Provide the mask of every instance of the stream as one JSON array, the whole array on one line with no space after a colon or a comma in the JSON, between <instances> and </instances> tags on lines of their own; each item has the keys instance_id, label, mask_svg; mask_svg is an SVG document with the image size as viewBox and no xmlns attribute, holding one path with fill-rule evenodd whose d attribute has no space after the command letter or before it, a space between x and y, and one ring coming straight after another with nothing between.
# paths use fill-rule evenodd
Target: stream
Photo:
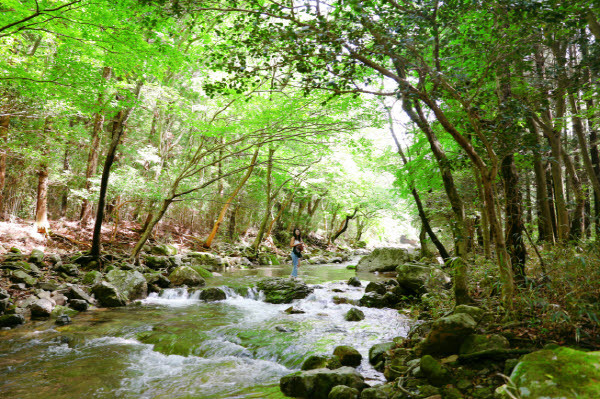
<instances>
[{"instance_id":1,"label":"stream","mask_svg":"<svg viewBox=\"0 0 600 399\"><path fill-rule=\"evenodd\" d=\"M222 287L227 292L227 300L208 303L198 300L198 292L188 292L184 289L167 289L161 295L153 294L139 303L123 308L93 310L76 315L69 325L60 327L49 321L36 322L8 331L0 331L0 398L284 398L279 389L279 378L300 368L303 361L310 354L331 354L336 345L354 346L364 357L358 371L372 384L385 379L368 364L368 350L374 344L406 335L409 325L408 320L393 309L360 308L365 314L365 321L347 322L343 317L352 305L334 303L333 296L360 299L368 281L384 280L391 277L347 270L345 265L302 265L299 277L316 288L313 294L292 304L271 304L261 301L261 293L250 287L261 277L289 276L291 266L264 267L250 270L237 270L210 279L210 286ZM356 274L363 283L362 287L350 287L345 282ZM291 306L306 312L302 314L288 314L283 311Z\"/></svg>"}]
</instances>

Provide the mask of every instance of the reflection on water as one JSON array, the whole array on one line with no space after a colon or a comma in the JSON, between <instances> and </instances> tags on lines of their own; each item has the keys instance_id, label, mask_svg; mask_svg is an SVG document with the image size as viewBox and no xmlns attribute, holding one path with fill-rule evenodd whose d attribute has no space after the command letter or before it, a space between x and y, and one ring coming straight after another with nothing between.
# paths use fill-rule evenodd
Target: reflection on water
<instances>
[{"instance_id":1,"label":"reflection on water","mask_svg":"<svg viewBox=\"0 0 600 399\"><path fill-rule=\"evenodd\" d=\"M58 327L49 322L38 322L10 331L0 331L0 398L283 398L277 385L280 377L298 368L309 354L330 353L335 346L345 344L355 346L365 358L358 370L370 380L382 378L366 361L368 350L373 344L406 334L407 323L395 310L361 308L367 317L362 322L346 322L343 316L351 306L333 304L333 295L354 299L362 297L364 288L350 287L344 282L356 273L340 265L301 265L300 277L310 284L317 284L314 293L307 298L294 302L293 306L306 313L291 315L283 312L290 304L273 305L262 302L260 293L245 288L264 276L288 276L292 266L287 266L228 272L209 281L212 286L226 286L227 300L207 304L198 300L198 294L181 289L166 290L161 296L153 295L137 306L88 312L75 316L71 325ZM370 274L358 276L363 280L379 280L387 277Z\"/></svg>"}]
</instances>

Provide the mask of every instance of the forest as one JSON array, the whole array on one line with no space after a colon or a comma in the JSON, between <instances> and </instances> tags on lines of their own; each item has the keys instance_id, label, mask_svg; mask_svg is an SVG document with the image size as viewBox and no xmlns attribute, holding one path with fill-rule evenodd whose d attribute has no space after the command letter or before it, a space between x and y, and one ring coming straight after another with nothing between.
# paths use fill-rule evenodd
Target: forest
<instances>
[{"instance_id":1,"label":"forest","mask_svg":"<svg viewBox=\"0 0 600 399\"><path fill-rule=\"evenodd\" d=\"M101 397L321 398L600 398L600 245L600 89L600 5L593 1L527 0L458 1L420 0L179 0L3 0L0 4L0 321L4 341L29 348L27 334L65 322L25 355L37 359L31 367L6 344L0 344L0 397L33 397L37 388L45 397L68 398L103 392ZM32 383L29 377L42 370L45 347L60 344L77 351L95 349L86 370L99 366L105 380L86 386L84 373L75 376L72 390L60 388L66 379ZM100 354L105 349L114 350L125 365L139 359L139 369L111 367ZM363 335L336 330L332 324L365 323ZM305 247L300 263L290 253L298 229ZM147 375L150 362L164 365L154 380ZM192 359L188 375L174 356ZM242 377L246 368L260 370L254 380ZM203 324L201 334L193 335L188 323ZM316 310L315 297L330 304ZM328 310L334 323L318 319ZM312 389L308 377L324 379ZM217 362L201 368L198 358ZM186 377L170 381L174 369ZM213 343L216 333L227 345Z\"/></svg>"}]
</instances>

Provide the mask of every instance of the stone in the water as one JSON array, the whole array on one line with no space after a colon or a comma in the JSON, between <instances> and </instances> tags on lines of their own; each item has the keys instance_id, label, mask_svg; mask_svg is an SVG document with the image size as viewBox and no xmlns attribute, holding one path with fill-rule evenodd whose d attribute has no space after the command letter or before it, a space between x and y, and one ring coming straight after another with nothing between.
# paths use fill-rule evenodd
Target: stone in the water
<instances>
[{"instance_id":1,"label":"stone in the water","mask_svg":"<svg viewBox=\"0 0 600 399\"><path fill-rule=\"evenodd\" d=\"M297 309L293 307L290 307L284 310L284 311L289 314L303 314L306 312L300 309Z\"/></svg>"},{"instance_id":2,"label":"stone in the water","mask_svg":"<svg viewBox=\"0 0 600 399\"><path fill-rule=\"evenodd\" d=\"M362 355L354 348L350 346L342 345L343 346L338 346L333 350L333 355L339 357L340 361L343 366L358 367L362 360Z\"/></svg>"},{"instance_id":3,"label":"stone in the water","mask_svg":"<svg viewBox=\"0 0 600 399\"><path fill-rule=\"evenodd\" d=\"M299 371L282 377L280 381L280 388L283 394L290 397L318 399L327 399L330 392L335 386L342 385L361 390L365 387L364 378L354 369L350 367L342 367L335 370L325 369L327 368L304 371Z\"/></svg>"},{"instance_id":4,"label":"stone in the water","mask_svg":"<svg viewBox=\"0 0 600 399\"><path fill-rule=\"evenodd\" d=\"M294 330L286 327L284 326L279 326L279 325L274 328L277 330L277 331L285 333L289 333L294 332Z\"/></svg>"},{"instance_id":5,"label":"stone in the water","mask_svg":"<svg viewBox=\"0 0 600 399\"><path fill-rule=\"evenodd\" d=\"M348 280L347 284L351 286L358 287L359 287L362 285L360 281L357 277L352 277Z\"/></svg>"},{"instance_id":6,"label":"stone in the water","mask_svg":"<svg viewBox=\"0 0 600 399\"><path fill-rule=\"evenodd\" d=\"M51 300L44 298L37 300L30 308L31 314L32 319L49 318L55 305L53 304Z\"/></svg>"},{"instance_id":7,"label":"stone in the water","mask_svg":"<svg viewBox=\"0 0 600 399\"><path fill-rule=\"evenodd\" d=\"M387 291L387 287L384 283L376 282L369 282L365 289L365 293L371 292L375 292L381 295L385 295Z\"/></svg>"},{"instance_id":8,"label":"stone in the water","mask_svg":"<svg viewBox=\"0 0 600 399\"><path fill-rule=\"evenodd\" d=\"M387 298L375 292L369 292L364 295L359 301L360 306L368 307L373 308L383 308L388 306Z\"/></svg>"},{"instance_id":9,"label":"stone in the water","mask_svg":"<svg viewBox=\"0 0 600 399\"><path fill-rule=\"evenodd\" d=\"M369 353L369 360L370 364L375 365L384 360L384 355L386 351L393 349L397 346L394 342L385 342L383 343L376 344L370 348Z\"/></svg>"},{"instance_id":10,"label":"stone in the water","mask_svg":"<svg viewBox=\"0 0 600 399\"><path fill-rule=\"evenodd\" d=\"M64 314L57 317L56 322L57 325L66 325L71 323L71 319L68 315L64 315Z\"/></svg>"},{"instance_id":11,"label":"stone in the water","mask_svg":"<svg viewBox=\"0 0 600 399\"><path fill-rule=\"evenodd\" d=\"M75 310L80 311L85 311L88 309L89 305L87 301L80 299L70 299L68 303L69 307L70 307Z\"/></svg>"},{"instance_id":12,"label":"stone in the water","mask_svg":"<svg viewBox=\"0 0 600 399\"><path fill-rule=\"evenodd\" d=\"M364 312L357 308L352 308L346 313L345 318L345 320L350 321L359 321L364 320L365 317Z\"/></svg>"},{"instance_id":13,"label":"stone in the water","mask_svg":"<svg viewBox=\"0 0 600 399\"><path fill-rule=\"evenodd\" d=\"M203 266L207 269L211 271L215 272L223 271L227 265L224 259L217 255L211 253L205 252L190 252L183 258L184 262L189 263L196 266Z\"/></svg>"},{"instance_id":14,"label":"stone in the water","mask_svg":"<svg viewBox=\"0 0 600 399\"><path fill-rule=\"evenodd\" d=\"M8 315L4 315L0 316L0 327L7 327L11 328L22 324L25 323L25 319L23 315L19 314L6 314Z\"/></svg>"},{"instance_id":15,"label":"stone in the water","mask_svg":"<svg viewBox=\"0 0 600 399\"><path fill-rule=\"evenodd\" d=\"M188 266L182 266L177 268L169 275L169 279L174 286L178 286L185 285L192 287L200 286L204 286L207 282L200 275L200 274Z\"/></svg>"},{"instance_id":16,"label":"stone in the water","mask_svg":"<svg viewBox=\"0 0 600 399\"><path fill-rule=\"evenodd\" d=\"M316 355L312 355L306 358L301 367L301 370L310 370L324 368L332 369L336 369L342 367L339 357L332 355L333 356Z\"/></svg>"},{"instance_id":17,"label":"stone in the water","mask_svg":"<svg viewBox=\"0 0 600 399\"><path fill-rule=\"evenodd\" d=\"M115 286L105 281L101 281L101 282L93 286L92 290L97 300L101 306L110 307L114 307L125 306L127 302L127 298L122 294L119 291Z\"/></svg>"},{"instance_id":18,"label":"stone in the water","mask_svg":"<svg viewBox=\"0 0 600 399\"><path fill-rule=\"evenodd\" d=\"M209 302L212 301L216 301L225 300L227 296L226 295L226 294L222 289L214 287L203 289L199 297L202 300Z\"/></svg>"},{"instance_id":19,"label":"stone in the water","mask_svg":"<svg viewBox=\"0 0 600 399\"><path fill-rule=\"evenodd\" d=\"M349 387L344 385L338 385L333 388L328 395L328 399L358 399L360 393L358 389Z\"/></svg>"},{"instance_id":20,"label":"stone in the water","mask_svg":"<svg viewBox=\"0 0 600 399\"><path fill-rule=\"evenodd\" d=\"M151 269L156 270L168 268L171 264L168 257L166 256L154 256L150 255L145 257L145 265Z\"/></svg>"},{"instance_id":21,"label":"stone in the water","mask_svg":"<svg viewBox=\"0 0 600 399\"><path fill-rule=\"evenodd\" d=\"M389 399L391 396L387 394L383 388L375 387L371 387L373 388L367 388L362 391L361 394L360 398L363 399ZM393 393L393 388L392 391ZM430 399L432 398L427 398Z\"/></svg>"},{"instance_id":22,"label":"stone in the water","mask_svg":"<svg viewBox=\"0 0 600 399\"><path fill-rule=\"evenodd\" d=\"M435 354L446 355L458 353L460 347L466 338L475 332L476 324L472 317L466 314L460 313L440 318L432 324L430 332L420 346L423 354Z\"/></svg>"},{"instance_id":23,"label":"stone in the water","mask_svg":"<svg viewBox=\"0 0 600 399\"><path fill-rule=\"evenodd\" d=\"M289 303L296 299L303 299L313 292L313 288L308 286L303 282L299 280L294 280L287 278L265 278L257 283L257 288L265 293L265 302L277 304L282 303Z\"/></svg>"}]
</instances>

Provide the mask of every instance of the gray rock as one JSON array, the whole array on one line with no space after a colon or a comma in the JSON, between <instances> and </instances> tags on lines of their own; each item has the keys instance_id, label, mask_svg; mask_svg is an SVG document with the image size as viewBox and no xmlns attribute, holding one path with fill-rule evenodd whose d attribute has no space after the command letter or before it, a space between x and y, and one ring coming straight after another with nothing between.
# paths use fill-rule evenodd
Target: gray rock
<instances>
[{"instance_id":1,"label":"gray rock","mask_svg":"<svg viewBox=\"0 0 600 399\"><path fill-rule=\"evenodd\" d=\"M10 306L11 302L10 298L3 298L5 299L0 299L0 314L4 313Z\"/></svg>"},{"instance_id":2,"label":"gray rock","mask_svg":"<svg viewBox=\"0 0 600 399\"><path fill-rule=\"evenodd\" d=\"M147 267L154 270L165 269L171 266L171 262L170 262L168 257L166 256L152 256L150 255L145 257L145 263Z\"/></svg>"},{"instance_id":3,"label":"gray rock","mask_svg":"<svg viewBox=\"0 0 600 399\"><path fill-rule=\"evenodd\" d=\"M151 253L155 255L168 256L173 256L177 254L177 248L172 245L166 244L162 244L151 247Z\"/></svg>"},{"instance_id":4,"label":"gray rock","mask_svg":"<svg viewBox=\"0 0 600 399\"><path fill-rule=\"evenodd\" d=\"M16 270L12 272L10 276L10 280L16 283L23 283L27 286L32 287L37 283L37 280L33 277L21 270Z\"/></svg>"},{"instance_id":5,"label":"gray rock","mask_svg":"<svg viewBox=\"0 0 600 399\"><path fill-rule=\"evenodd\" d=\"M98 302L101 306L110 307L114 307L125 306L127 302L127 298L122 294L119 291L115 286L105 281L101 281L92 287L92 291Z\"/></svg>"},{"instance_id":6,"label":"gray rock","mask_svg":"<svg viewBox=\"0 0 600 399\"><path fill-rule=\"evenodd\" d=\"M224 259L217 255L211 253L205 252L190 252L184 257L184 261L193 265L202 266L211 271L216 272L220 272L224 270L227 265Z\"/></svg>"},{"instance_id":7,"label":"gray rock","mask_svg":"<svg viewBox=\"0 0 600 399\"><path fill-rule=\"evenodd\" d=\"M36 287L43 290L52 292L58 290L60 286L56 281L49 281L45 282L37 282Z\"/></svg>"},{"instance_id":8,"label":"gray rock","mask_svg":"<svg viewBox=\"0 0 600 399\"><path fill-rule=\"evenodd\" d=\"M357 308L352 308L346 313L345 317L345 321L360 321L365 319L365 317L364 312Z\"/></svg>"},{"instance_id":9,"label":"gray rock","mask_svg":"<svg viewBox=\"0 0 600 399\"><path fill-rule=\"evenodd\" d=\"M28 261L35 264L39 266L43 266L44 255L45 257L44 252L38 249L33 249L28 259Z\"/></svg>"},{"instance_id":10,"label":"gray rock","mask_svg":"<svg viewBox=\"0 0 600 399\"><path fill-rule=\"evenodd\" d=\"M143 275L137 271L114 269L105 275L106 280L117 288L121 294L122 294L130 301L137 299L141 299L147 297L147 282Z\"/></svg>"},{"instance_id":11,"label":"gray rock","mask_svg":"<svg viewBox=\"0 0 600 399\"><path fill-rule=\"evenodd\" d=\"M313 292L313 288L308 286L303 281L286 278L267 278L260 280L257 284L257 288L265 293L265 301L269 303L273 303L277 304L282 303L289 303L296 299L303 299Z\"/></svg>"},{"instance_id":12,"label":"gray rock","mask_svg":"<svg viewBox=\"0 0 600 399\"><path fill-rule=\"evenodd\" d=\"M8 292L4 289L0 287L0 299L6 299L10 298L10 296Z\"/></svg>"},{"instance_id":13,"label":"gray rock","mask_svg":"<svg viewBox=\"0 0 600 399\"><path fill-rule=\"evenodd\" d=\"M11 328L25 323L25 319L23 315L19 314L8 314L6 315L0 316L0 327L7 327Z\"/></svg>"},{"instance_id":14,"label":"gray rock","mask_svg":"<svg viewBox=\"0 0 600 399\"><path fill-rule=\"evenodd\" d=\"M72 263L70 264L62 264L57 267L57 271L65 274L69 276L75 277L79 275L80 273L79 269L77 265Z\"/></svg>"},{"instance_id":15,"label":"gray rock","mask_svg":"<svg viewBox=\"0 0 600 399\"><path fill-rule=\"evenodd\" d=\"M92 286L102 281L102 275L101 271L93 270L88 272L83 276L82 283L89 286Z\"/></svg>"},{"instance_id":16,"label":"gray rock","mask_svg":"<svg viewBox=\"0 0 600 399\"><path fill-rule=\"evenodd\" d=\"M58 325L66 325L71 323L71 318L67 315L63 314L58 316L55 323Z\"/></svg>"},{"instance_id":17,"label":"gray rock","mask_svg":"<svg viewBox=\"0 0 600 399\"><path fill-rule=\"evenodd\" d=\"M410 256L406 250L401 248L377 248L370 254L361 258L357 265L357 271L366 272L380 272L393 271L401 264L410 260Z\"/></svg>"},{"instance_id":18,"label":"gray rock","mask_svg":"<svg viewBox=\"0 0 600 399\"><path fill-rule=\"evenodd\" d=\"M398 275L397 280L400 286L412 293L416 295L422 294L431 290L437 290L450 287L451 281L450 277L437 267L412 264L404 264L397 267L396 271Z\"/></svg>"},{"instance_id":19,"label":"gray rock","mask_svg":"<svg viewBox=\"0 0 600 399\"><path fill-rule=\"evenodd\" d=\"M167 288L171 287L171 281L165 276L158 272L155 272L151 273L145 273L144 276L145 277L148 284L153 284L161 288Z\"/></svg>"},{"instance_id":20,"label":"gray rock","mask_svg":"<svg viewBox=\"0 0 600 399\"><path fill-rule=\"evenodd\" d=\"M474 306L464 305L459 305L457 306L456 306L453 312L454 314L463 313L470 315L478 324L483 319L486 314L486 312L482 309Z\"/></svg>"},{"instance_id":21,"label":"gray rock","mask_svg":"<svg viewBox=\"0 0 600 399\"><path fill-rule=\"evenodd\" d=\"M69 287L65 294L66 297L70 300L76 299L77 300L83 300L93 305L94 301L90 295L82 288L78 286L74 285L73 286Z\"/></svg>"},{"instance_id":22,"label":"gray rock","mask_svg":"<svg viewBox=\"0 0 600 399\"><path fill-rule=\"evenodd\" d=\"M68 302L69 307L70 307L75 310L82 312L83 311L87 311L87 310L89 306L88 302L82 299L70 299Z\"/></svg>"},{"instance_id":23,"label":"gray rock","mask_svg":"<svg viewBox=\"0 0 600 399\"><path fill-rule=\"evenodd\" d=\"M188 266L182 266L175 269L168 277L171 282L174 286L178 286L185 285L192 287L201 286L205 286L206 282L197 271Z\"/></svg>"},{"instance_id":24,"label":"gray rock","mask_svg":"<svg viewBox=\"0 0 600 399\"><path fill-rule=\"evenodd\" d=\"M349 387L344 385L338 385L333 388L328 395L328 399L358 399L360 393L358 389Z\"/></svg>"},{"instance_id":25,"label":"gray rock","mask_svg":"<svg viewBox=\"0 0 600 399\"><path fill-rule=\"evenodd\" d=\"M384 355L386 351L394 349L397 345L393 342L386 342L380 343L375 345L370 348L369 353L369 360L370 364L375 365L384 360Z\"/></svg>"},{"instance_id":26,"label":"gray rock","mask_svg":"<svg viewBox=\"0 0 600 399\"><path fill-rule=\"evenodd\" d=\"M30 307L31 315L32 319L49 318L55 305L48 298L42 298L37 301Z\"/></svg>"},{"instance_id":27,"label":"gray rock","mask_svg":"<svg viewBox=\"0 0 600 399\"><path fill-rule=\"evenodd\" d=\"M222 289L214 287L203 289L199 297L202 300L209 302L215 301L224 300L227 298L226 294Z\"/></svg>"},{"instance_id":28,"label":"gray rock","mask_svg":"<svg viewBox=\"0 0 600 399\"><path fill-rule=\"evenodd\" d=\"M343 366L358 367L362 360L362 356L355 348L345 345L338 346L333 350L333 355L339 357L340 361Z\"/></svg>"},{"instance_id":29,"label":"gray rock","mask_svg":"<svg viewBox=\"0 0 600 399\"><path fill-rule=\"evenodd\" d=\"M361 390L365 387L364 379L355 369L348 367L342 367L335 370L325 369L327 368L304 371L299 371L282 377L280 381L280 389L284 395L292 397L298 397L316 399L327 399L330 392L335 386L342 385Z\"/></svg>"},{"instance_id":30,"label":"gray rock","mask_svg":"<svg viewBox=\"0 0 600 399\"><path fill-rule=\"evenodd\" d=\"M362 284L358 278L359 277L352 277L348 280L347 284L351 286L357 287L361 287L362 285Z\"/></svg>"},{"instance_id":31,"label":"gray rock","mask_svg":"<svg viewBox=\"0 0 600 399\"><path fill-rule=\"evenodd\" d=\"M466 337L474 333L476 324L472 317L466 314L454 314L436 320L432 325L431 330L425 339L420 345L423 354L438 354L442 355L458 353L459 349Z\"/></svg>"},{"instance_id":32,"label":"gray rock","mask_svg":"<svg viewBox=\"0 0 600 399\"><path fill-rule=\"evenodd\" d=\"M385 295L387 292L387 288L385 284L384 283L376 282L369 282L365 289L365 293L371 292L375 292L381 295Z\"/></svg>"}]
</instances>

